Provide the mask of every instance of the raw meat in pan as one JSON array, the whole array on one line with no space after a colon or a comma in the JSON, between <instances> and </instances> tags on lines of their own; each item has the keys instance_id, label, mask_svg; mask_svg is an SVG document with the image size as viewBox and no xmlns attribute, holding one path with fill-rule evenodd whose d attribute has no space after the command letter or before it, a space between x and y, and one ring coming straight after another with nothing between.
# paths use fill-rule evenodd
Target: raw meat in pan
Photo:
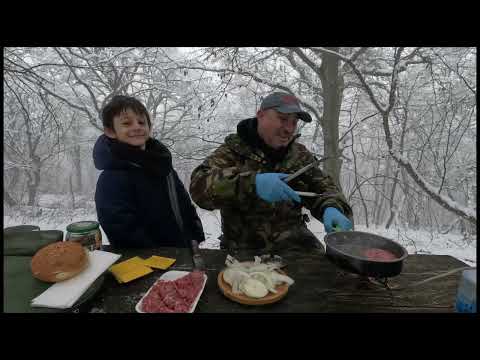
<instances>
[{"instance_id":1,"label":"raw meat in pan","mask_svg":"<svg viewBox=\"0 0 480 360\"><path fill-rule=\"evenodd\" d=\"M397 258L394 254L389 251L377 248L371 248L364 251L363 254L365 257L371 260L384 261L394 260Z\"/></svg>"}]
</instances>

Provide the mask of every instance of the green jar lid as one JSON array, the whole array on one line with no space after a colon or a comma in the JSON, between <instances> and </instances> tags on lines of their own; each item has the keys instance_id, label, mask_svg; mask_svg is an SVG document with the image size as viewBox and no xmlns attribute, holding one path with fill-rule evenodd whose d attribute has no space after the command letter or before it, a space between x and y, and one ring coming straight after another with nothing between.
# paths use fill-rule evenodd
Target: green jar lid
<instances>
[{"instance_id":1,"label":"green jar lid","mask_svg":"<svg viewBox=\"0 0 480 360\"><path fill-rule=\"evenodd\" d=\"M99 229L99 223L95 221L83 221L79 222L76 222L68 225L67 227L67 231L71 233L84 233Z\"/></svg>"}]
</instances>

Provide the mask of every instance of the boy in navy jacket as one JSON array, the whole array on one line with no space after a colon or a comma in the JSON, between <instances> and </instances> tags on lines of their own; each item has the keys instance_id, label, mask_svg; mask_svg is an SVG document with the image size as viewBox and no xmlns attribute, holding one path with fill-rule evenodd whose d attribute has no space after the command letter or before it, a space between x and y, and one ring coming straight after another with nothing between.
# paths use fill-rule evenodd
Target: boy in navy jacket
<instances>
[{"instance_id":1,"label":"boy in navy jacket","mask_svg":"<svg viewBox=\"0 0 480 360\"><path fill-rule=\"evenodd\" d=\"M97 139L93 151L94 164L97 169L103 170L98 179L95 196L95 200L98 219L112 246L120 248L169 246L174 247L189 247L191 239L200 242L205 240L202 224L187 192L173 167L171 154L167 147L157 140L150 137L151 127L150 117L144 105L135 98L126 96L116 96L102 109L102 120L105 132Z\"/></svg>"}]
</instances>

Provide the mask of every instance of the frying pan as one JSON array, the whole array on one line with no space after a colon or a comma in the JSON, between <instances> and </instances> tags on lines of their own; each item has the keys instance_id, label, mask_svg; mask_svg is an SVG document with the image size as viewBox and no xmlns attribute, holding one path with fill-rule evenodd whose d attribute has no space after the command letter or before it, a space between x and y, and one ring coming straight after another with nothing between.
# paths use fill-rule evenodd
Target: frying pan
<instances>
[{"instance_id":1,"label":"frying pan","mask_svg":"<svg viewBox=\"0 0 480 360\"><path fill-rule=\"evenodd\" d=\"M326 257L333 263L340 268L346 271L369 277L380 278L392 277L400 274L403 265L403 261L408 255L407 249L390 239L377 235L365 232L353 231L337 231L328 234L324 237L326 248ZM387 251L394 255L396 259L390 260L376 260L367 257L364 252L369 249L379 249Z\"/></svg>"}]
</instances>

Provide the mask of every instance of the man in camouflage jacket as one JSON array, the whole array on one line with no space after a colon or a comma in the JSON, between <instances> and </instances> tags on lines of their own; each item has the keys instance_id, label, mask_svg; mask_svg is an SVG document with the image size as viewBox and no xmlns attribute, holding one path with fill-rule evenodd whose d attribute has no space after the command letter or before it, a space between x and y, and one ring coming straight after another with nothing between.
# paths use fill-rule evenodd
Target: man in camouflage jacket
<instances>
[{"instance_id":1,"label":"man in camouflage jacket","mask_svg":"<svg viewBox=\"0 0 480 360\"><path fill-rule=\"evenodd\" d=\"M316 219L324 222L327 232L333 231L333 227L344 230L352 229L353 211L331 178L315 166L287 184L282 179L286 176L313 162L317 159L301 144L294 141L300 136L295 134L298 119L309 122L312 116L301 110L297 99L289 94L276 92L266 97L257 113L257 117L243 120L237 125L237 134L230 134L225 139L225 143L218 148L199 166L191 174L190 192L193 200L201 207L208 210L220 209L222 222L221 248L232 250L251 249L268 252L280 252L294 250L316 249L321 251L322 245L307 227L301 210L304 205ZM317 197L299 197L296 191L320 193Z\"/></svg>"}]
</instances>

